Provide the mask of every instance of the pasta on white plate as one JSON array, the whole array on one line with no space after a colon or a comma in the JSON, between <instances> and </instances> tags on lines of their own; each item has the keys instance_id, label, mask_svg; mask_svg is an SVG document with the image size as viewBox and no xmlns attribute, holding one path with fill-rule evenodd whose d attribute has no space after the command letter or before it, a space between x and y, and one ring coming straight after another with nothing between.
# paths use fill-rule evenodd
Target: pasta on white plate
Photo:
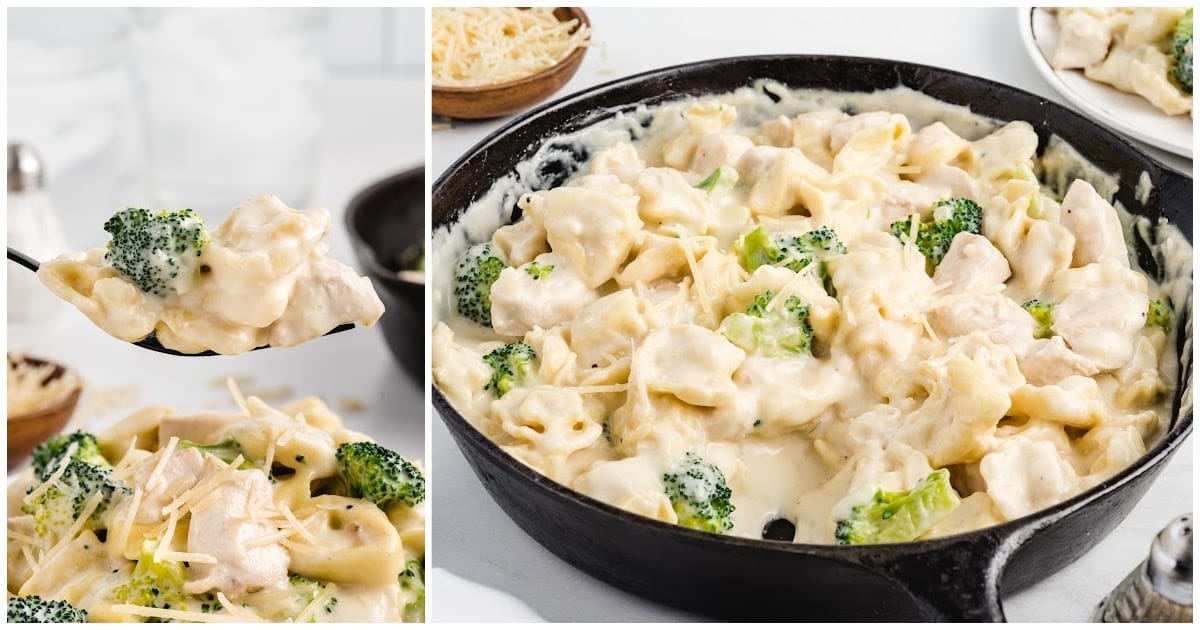
<instances>
[{"instance_id":1,"label":"pasta on white plate","mask_svg":"<svg viewBox=\"0 0 1200 630\"><path fill-rule=\"evenodd\" d=\"M385 310L371 283L344 263L325 257L329 247L321 241L331 229L331 214L323 209L302 211L290 208L274 196L264 196L235 207L213 233L208 233L200 216L190 210L154 212L132 207L117 213L103 226L112 236L108 246L60 256L41 265L37 275L47 287L111 335L125 341L139 341L153 333L164 347L188 354L211 350L219 354L239 354L262 346L291 347L323 335L342 323L355 322L370 327Z\"/></svg>"},{"instance_id":2,"label":"pasta on white plate","mask_svg":"<svg viewBox=\"0 0 1200 630\"><path fill-rule=\"evenodd\" d=\"M348 429L318 398L304 398L274 409L255 397L244 398L234 389L240 411L177 411L161 405L142 409L99 435L79 432L53 437L33 452L33 467L8 484L8 620L169 621L421 621L424 617L424 476L416 464Z\"/></svg>"},{"instance_id":3,"label":"pasta on white plate","mask_svg":"<svg viewBox=\"0 0 1200 630\"><path fill-rule=\"evenodd\" d=\"M853 544L906 541L985 527L1044 509L1105 480L1139 458L1167 426L1177 371L1170 304L1186 295L1152 280L1132 263L1120 212L1110 203L1116 182L1081 162L1067 169L1069 147L1054 139L1039 159L1037 135L1028 123L990 121L903 88L861 95L795 90L763 81L751 89L633 112L574 135L549 141L531 165L565 144L590 157L575 175L549 186L527 179L542 171L523 166L467 210L458 224L434 235L432 372L435 383L463 417L514 457L564 486L644 516L706 531L758 538L779 518L792 523L796 542ZM1190 284L1190 246L1173 261ZM1066 188L1057 192L1039 181L1069 175ZM522 213L518 221L502 226L514 201Z\"/></svg>"},{"instance_id":4,"label":"pasta on white plate","mask_svg":"<svg viewBox=\"0 0 1200 630\"><path fill-rule=\"evenodd\" d=\"M1088 79L1110 85L1121 91L1141 96L1168 115L1190 115L1192 111L1193 50L1192 10L1185 8L1061 8L1053 9L1057 18L1059 43L1050 62L1056 70L1081 69Z\"/></svg>"}]
</instances>

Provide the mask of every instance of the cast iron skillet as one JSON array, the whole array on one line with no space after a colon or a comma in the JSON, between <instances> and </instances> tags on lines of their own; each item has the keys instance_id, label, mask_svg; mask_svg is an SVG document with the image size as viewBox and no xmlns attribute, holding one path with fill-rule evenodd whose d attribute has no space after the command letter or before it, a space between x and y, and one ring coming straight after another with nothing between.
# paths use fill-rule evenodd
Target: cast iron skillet
<instances>
[{"instance_id":1,"label":"cast iron skillet","mask_svg":"<svg viewBox=\"0 0 1200 630\"><path fill-rule=\"evenodd\" d=\"M1075 560L1103 538L1126 516L1192 429L1191 395L1181 406L1183 386L1174 391L1172 425L1140 460L1113 478L1061 504L1014 521L950 537L909 543L855 547L808 545L716 535L673 526L620 510L557 484L514 459L473 428L434 387L433 403L486 489L513 520L542 545L576 567L623 589L673 606L728 619L853 619L1004 620L1000 595L1026 588ZM1168 219L1192 240L1192 180L1158 164L1119 137L1067 109L1016 88L942 69L884 60L825 56L765 56L722 59L668 68L611 82L551 103L508 124L473 148L433 183L433 229L457 222L459 213L518 162L531 156L547 137L579 129L639 103L653 104L685 96L725 92L769 77L791 86L867 91L904 85L997 119L1029 121L1037 130L1043 148L1051 132L1061 136L1104 170L1120 174L1121 189L1117 197L1131 212ZM1183 357L1184 339L1192 334L1190 296L1187 304L1174 306L1181 333L1175 351ZM1156 185L1144 207L1133 198L1134 185L1143 170ZM1160 273L1143 242L1135 248L1144 269ZM1191 384L1190 343L1179 380ZM559 163L542 165L566 178L573 166Z\"/></svg>"}]
</instances>

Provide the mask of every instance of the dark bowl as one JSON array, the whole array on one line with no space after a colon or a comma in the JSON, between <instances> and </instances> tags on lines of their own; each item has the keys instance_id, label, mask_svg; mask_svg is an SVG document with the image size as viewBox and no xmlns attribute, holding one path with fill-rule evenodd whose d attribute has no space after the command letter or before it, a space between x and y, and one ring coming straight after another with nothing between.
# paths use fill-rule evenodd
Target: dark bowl
<instances>
[{"instance_id":1,"label":"dark bowl","mask_svg":"<svg viewBox=\"0 0 1200 630\"><path fill-rule=\"evenodd\" d=\"M386 341L395 359L414 380L423 383L424 367L425 310L424 283L404 280L398 276L402 254L410 247L423 242L425 226L425 172L422 166L383 179L357 194L346 208L345 219L357 261L374 285L385 307L380 323Z\"/></svg>"},{"instance_id":2,"label":"dark bowl","mask_svg":"<svg viewBox=\"0 0 1200 630\"><path fill-rule=\"evenodd\" d=\"M486 489L515 522L546 548L587 573L621 588L673 606L728 619L845 619L1004 620L1001 595L1028 587L1080 557L1121 522L1192 430L1191 400L1182 396L1191 384L1191 293L1184 304L1175 304L1179 333L1175 350L1181 360L1180 385L1173 394L1172 421L1164 436L1129 468L1072 499L1020 519L949 537L898 544L847 547L746 539L705 533L662 523L609 506L552 481L514 459L470 425L435 386L432 402ZM766 77L790 86L869 92L904 85L995 119L1029 121L1038 132L1041 152L1055 133L1122 183L1117 198L1131 212L1172 222L1192 241L1192 180L1157 163L1122 138L1071 111L1035 95L988 80L938 68L885 60L826 56L767 56L722 59L668 68L614 81L556 101L517 119L481 142L439 177L432 190L433 229L457 222L463 209L555 135L572 132L643 104L653 104L688 96L726 92ZM560 160L531 168L543 186L555 185L573 173L579 164ZM1163 273L1140 237L1133 246L1143 268L1155 276ZM1135 199L1136 182L1144 171L1155 186L1144 204Z\"/></svg>"}]
</instances>

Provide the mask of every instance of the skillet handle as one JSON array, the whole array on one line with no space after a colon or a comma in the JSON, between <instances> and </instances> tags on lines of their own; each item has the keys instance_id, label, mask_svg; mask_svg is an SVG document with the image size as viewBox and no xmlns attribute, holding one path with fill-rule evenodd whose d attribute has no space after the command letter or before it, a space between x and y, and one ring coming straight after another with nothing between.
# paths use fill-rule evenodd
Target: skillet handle
<instances>
[{"instance_id":1,"label":"skillet handle","mask_svg":"<svg viewBox=\"0 0 1200 630\"><path fill-rule=\"evenodd\" d=\"M912 551L895 552L901 547L881 546L878 554L866 554L859 559L861 563L876 572L889 577L902 586L914 600L924 621L983 621L1004 622L1005 618L1000 599L1000 580L1005 566L1018 545L1015 540L989 533L983 536L972 535L930 540Z\"/></svg>"}]
</instances>

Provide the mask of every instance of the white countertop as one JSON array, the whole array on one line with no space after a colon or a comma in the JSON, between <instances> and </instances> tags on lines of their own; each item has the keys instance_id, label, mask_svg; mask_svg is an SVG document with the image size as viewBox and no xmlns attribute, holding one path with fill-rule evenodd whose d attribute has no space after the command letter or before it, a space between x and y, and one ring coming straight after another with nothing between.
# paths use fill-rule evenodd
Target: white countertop
<instances>
[{"instance_id":1,"label":"white countertop","mask_svg":"<svg viewBox=\"0 0 1200 630\"><path fill-rule=\"evenodd\" d=\"M594 9L588 9L597 46L588 52L579 72L558 96L627 75L681 63L735 55L784 53L835 54L888 58L945 67L1020 87L1065 105L1065 101L1043 80L1023 51L1017 29L1016 9ZM476 582L513 594L549 621L662 621L695 620L696 616L653 603L593 579L557 558L517 528L487 495L434 412L431 457L436 466L433 499L433 564ZM1146 556L1152 536L1175 516L1192 510L1193 441L1190 437L1132 513L1114 532L1080 560L1027 591L1007 598L1004 603L1009 621L1086 621L1097 602ZM433 133L431 173L439 174L469 148L509 119L476 123L455 122L454 128ZM1143 146L1149 154L1190 175L1191 161ZM439 606L435 584L431 596L434 620ZM446 601L448 607L466 603Z\"/></svg>"},{"instance_id":2,"label":"white countertop","mask_svg":"<svg viewBox=\"0 0 1200 630\"><path fill-rule=\"evenodd\" d=\"M262 392L271 405L311 394L323 398L348 426L411 458L424 458L425 442L423 386L414 382L393 362L378 326L325 337L292 349L264 350L231 357L177 357L149 352L109 337L74 309L66 305L52 334L35 339L20 336L22 331L10 326L8 348L58 360L78 370L85 382L85 393L72 424L99 429L146 405L163 404L178 408L234 409L223 378L253 376L254 383L244 386L247 394ZM325 85L321 148L311 206L324 206L334 214L333 230L327 239L331 256L357 266L341 215L352 196L378 179L422 163L424 151L423 79L376 75L371 77L331 78ZM93 394L136 385L136 396L84 418ZM348 397L364 403L362 411L345 411L337 401ZM103 242L105 236L97 225L95 242ZM288 387L291 395L278 396Z\"/></svg>"}]
</instances>

